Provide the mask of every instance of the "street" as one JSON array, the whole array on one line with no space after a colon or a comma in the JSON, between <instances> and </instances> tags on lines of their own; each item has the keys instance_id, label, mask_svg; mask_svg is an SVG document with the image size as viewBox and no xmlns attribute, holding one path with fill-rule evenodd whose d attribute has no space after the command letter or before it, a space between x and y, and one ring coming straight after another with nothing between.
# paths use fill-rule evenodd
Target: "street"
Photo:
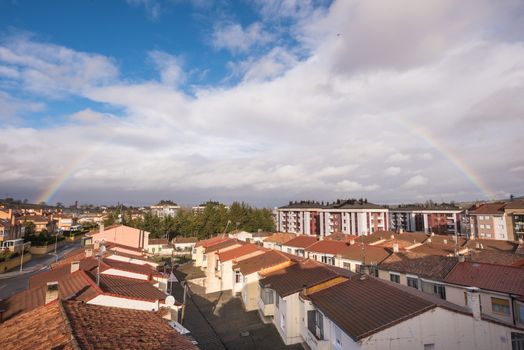
<instances>
[{"instance_id":1,"label":"street","mask_svg":"<svg viewBox=\"0 0 524 350\"><path fill-rule=\"evenodd\" d=\"M29 278L43 270L49 269L49 265L55 261L54 251L45 255L39 256L33 255L32 260L24 264L22 274L19 270L19 266L6 273L0 275L0 299L4 299L27 288ZM74 242L68 243L57 249L58 260L62 259L64 255L71 251L80 247L80 240Z\"/></svg>"}]
</instances>

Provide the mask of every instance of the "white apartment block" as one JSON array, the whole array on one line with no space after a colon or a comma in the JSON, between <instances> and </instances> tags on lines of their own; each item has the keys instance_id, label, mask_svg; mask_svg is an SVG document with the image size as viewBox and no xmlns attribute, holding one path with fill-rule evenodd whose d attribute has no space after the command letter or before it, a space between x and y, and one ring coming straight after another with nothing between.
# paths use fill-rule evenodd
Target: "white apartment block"
<instances>
[{"instance_id":1,"label":"white apartment block","mask_svg":"<svg viewBox=\"0 0 524 350\"><path fill-rule=\"evenodd\" d=\"M389 210L390 222L390 229L394 231L422 232L429 233L433 232L437 233L456 234L461 233L461 226L462 210L457 207L445 206L424 207L420 206L406 206Z\"/></svg>"}]
</instances>

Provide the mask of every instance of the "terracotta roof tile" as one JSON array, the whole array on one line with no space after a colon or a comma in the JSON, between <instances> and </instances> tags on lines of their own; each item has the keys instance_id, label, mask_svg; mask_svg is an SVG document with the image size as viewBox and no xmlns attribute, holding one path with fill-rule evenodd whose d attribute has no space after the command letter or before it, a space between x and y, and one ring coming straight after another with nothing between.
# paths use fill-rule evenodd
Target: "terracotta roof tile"
<instances>
[{"instance_id":1,"label":"terracotta roof tile","mask_svg":"<svg viewBox=\"0 0 524 350\"><path fill-rule=\"evenodd\" d=\"M60 281L67 277L71 275L71 263L67 264L56 266L51 270L39 273L35 275L30 277L29 282L29 287L35 287L39 286L44 285L48 282L56 281ZM90 271L95 269L98 265L98 261L94 258L87 258L80 261L79 269L85 271Z\"/></svg>"},{"instance_id":2,"label":"terracotta roof tile","mask_svg":"<svg viewBox=\"0 0 524 350\"><path fill-rule=\"evenodd\" d=\"M268 275L264 278L260 280L260 284L267 288L270 288L276 291L280 296L284 297L300 291L304 286L309 287L335 278L341 275L338 272L326 267L324 264L308 259L277 271Z\"/></svg>"},{"instance_id":3,"label":"terracotta roof tile","mask_svg":"<svg viewBox=\"0 0 524 350\"><path fill-rule=\"evenodd\" d=\"M348 281L306 296L327 316L347 334L356 341L366 337L439 306L452 311L470 314L468 310L412 288L381 280L368 276L361 279L360 275L356 275Z\"/></svg>"},{"instance_id":4,"label":"terracotta roof tile","mask_svg":"<svg viewBox=\"0 0 524 350\"><path fill-rule=\"evenodd\" d=\"M235 268L238 268L243 275L245 276L252 273L275 266L282 264L286 262L292 261L292 259L281 252L275 250L271 250L263 254L240 261L235 265Z\"/></svg>"},{"instance_id":5,"label":"terracotta roof tile","mask_svg":"<svg viewBox=\"0 0 524 350\"><path fill-rule=\"evenodd\" d=\"M104 264L108 265L108 267L118 270L131 272L145 275L150 276L161 276L161 273L160 273L149 265L145 264L141 265L122 261L111 259L103 259Z\"/></svg>"},{"instance_id":6,"label":"terracotta roof tile","mask_svg":"<svg viewBox=\"0 0 524 350\"><path fill-rule=\"evenodd\" d=\"M492 239L475 239L473 240L469 240L464 246L470 249L490 250L503 251L514 252L518 246L518 242L500 240Z\"/></svg>"},{"instance_id":7,"label":"terracotta roof tile","mask_svg":"<svg viewBox=\"0 0 524 350\"><path fill-rule=\"evenodd\" d=\"M341 232L337 232L327 236L326 235L324 239L327 240L342 241L347 242L354 240L356 240L360 237L357 236L345 234Z\"/></svg>"},{"instance_id":8,"label":"terracotta roof tile","mask_svg":"<svg viewBox=\"0 0 524 350\"><path fill-rule=\"evenodd\" d=\"M366 244L363 245L359 243L346 247L340 254L341 258L358 261L362 261L364 256L366 264L378 264L388 257L392 253L389 249L379 246L374 246Z\"/></svg>"},{"instance_id":9,"label":"terracotta roof tile","mask_svg":"<svg viewBox=\"0 0 524 350\"><path fill-rule=\"evenodd\" d=\"M458 259L456 257L452 257L429 255L408 252L406 253L399 253L393 254L379 264L379 270L392 271L402 273L407 273L415 275L419 277L431 279L437 281L443 281L444 279L457 263Z\"/></svg>"},{"instance_id":10,"label":"terracotta roof tile","mask_svg":"<svg viewBox=\"0 0 524 350\"><path fill-rule=\"evenodd\" d=\"M318 241L318 240L317 236L300 235L284 243L283 245L292 247L297 248L303 248L303 249L309 246Z\"/></svg>"},{"instance_id":11,"label":"terracotta roof tile","mask_svg":"<svg viewBox=\"0 0 524 350\"><path fill-rule=\"evenodd\" d=\"M481 215L486 214L497 215L501 215L504 213L504 209L505 203L487 203L481 205L477 208L469 211L470 216L471 215Z\"/></svg>"},{"instance_id":12,"label":"terracotta roof tile","mask_svg":"<svg viewBox=\"0 0 524 350\"><path fill-rule=\"evenodd\" d=\"M317 241L307 247L306 251L316 253L332 254L335 255L342 253L350 244L342 241L330 240L320 240L322 241Z\"/></svg>"},{"instance_id":13,"label":"terracotta roof tile","mask_svg":"<svg viewBox=\"0 0 524 350\"><path fill-rule=\"evenodd\" d=\"M218 236L210 238L205 240L201 240L196 243L196 247L202 246L202 247L206 248L211 245L224 241L229 239L229 238L222 235L218 235Z\"/></svg>"},{"instance_id":14,"label":"terracotta roof tile","mask_svg":"<svg viewBox=\"0 0 524 350\"><path fill-rule=\"evenodd\" d=\"M481 288L481 289L524 296L524 269L520 267L514 267L481 263L465 262L458 264L446 277L445 282L448 283Z\"/></svg>"},{"instance_id":15,"label":"terracotta roof tile","mask_svg":"<svg viewBox=\"0 0 524 350\"><path fill-rule=\"evenodd\" d=\"M246 255L252 254L258 251L262 253L266 250L258 245L252 244L245 244L245 245L223 252L219 252L218 255L220 262L223 262L239 258Z\"/></svg>"},{"instance_id":16,"label":"terracotta roof tile","mask_svg":"<svg viewBox=\"0 0 524 350\"><path fill-rule=\"evenodd\" d=\"M103 292L120 296L156 301L157 300L164 301L167 295L155 287L149 282L144 280L140 280L122 277L118 277L105 274L100 274L100 288ZM96 281L96 274L90 272L89 275L93 281Z\"/></svg>"},{"instance_id":17,"label":"terracotta roof tile","mask_svg":"<svg viewBox=\"0 0 524 350\"><path fill-rule=\"evenodd\" d=\"M169 240L164 238L165 239L149 239L149 245L168 245L170 243Z\"/></svg>"},{"instance_id":18,"label":"terracotta roof tile","mask_svg":"<svg viewBox=\"0 0 524 350\"><path fill-rule=\"evenodd\" d=\"M471 262L486 263L494 264L498 265L515 266L523 266L524 262L524 255L504 251L488 250L471 250L466 256L466 260Z\"/></svg>"},{"instance_id":19,"label":"terracotta roof tile","mask_svg":"<svg viewBox=\"0 0 524 350\"><path fill-rule=\"evenodd\" d=\"M208 253L236 245L240 245L244 244L244 243L235 239L226 239L228 240L221 241L217 243L210 245L208 245L205 249L204 253Z\"/></svg>"},{"instance_id":20,"label":"terracotta roof tile","mask_svg":"<svg viewBox=\"0 0 524 350\"><path fill-rule=\"evenodd\" d=\"M151 312L84 304L76 302L64 302L63 306L74 336L81 349L167 349L194 350L199 349L186 338L173 329L167 322L156 314Z\"/></svg>"},{"instance_id":21,"label":"terracotta roof tile","mask_svg":"<svg viewBox=\"0 0 524 350\"><path fill-rule=\"evenodd\" d=\"M37 307L30 311L13 319L8 320L0 324L0 330L2 346L3 350L26 349L61 349L65 350L74 349L69 331L60 308L60 303L57 301Z\"/></svg>"},{"instance_id":22,"label":"terracotta roof tile","mask_svg":"<svg viewBox=\"0 0 524 350\"><path fill-rule=\"evenodd\" d=\"M283 244L292 239L296 237L296 235L292 233L276 233L264 239L264 242L280 244Z\"/></svg>"}]
</instances>

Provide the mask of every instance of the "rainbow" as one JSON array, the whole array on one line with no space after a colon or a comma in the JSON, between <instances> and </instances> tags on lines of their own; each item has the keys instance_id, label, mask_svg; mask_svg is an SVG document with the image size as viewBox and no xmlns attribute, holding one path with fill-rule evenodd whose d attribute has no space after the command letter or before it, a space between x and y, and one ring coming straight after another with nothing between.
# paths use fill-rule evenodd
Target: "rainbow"
<instances>
[{"instance_id":1,"label":"rainbow","mask_svg":"<svg viewBox=\"0 0 524 350\"><path fill-rule=\"evenodd\" d=\"M92 146L87 148L86 148L85 152L75 158L71 163L64 167L60 173L46 188L36 199L36 203L44 202L49 203L49 202L63 185L75 174L82 164L94 154L99 148L102 144L96 144Z\"/></svg>"},{"instance_id":2,"label":"rainbow","mask_svg":"<svg viewBox=\"0 0 524 350\"><path fill-rule=\"evenodd\" d=\"M478 188L487 199L491 200L496 198L495 192L490 187L471 167L454 152L442 142L440 141L426 129L407 121L399 117L397 117L392 119L397 121L413 133L422 139L446 158L476 187Z\"/></svg>"}]
</instances>

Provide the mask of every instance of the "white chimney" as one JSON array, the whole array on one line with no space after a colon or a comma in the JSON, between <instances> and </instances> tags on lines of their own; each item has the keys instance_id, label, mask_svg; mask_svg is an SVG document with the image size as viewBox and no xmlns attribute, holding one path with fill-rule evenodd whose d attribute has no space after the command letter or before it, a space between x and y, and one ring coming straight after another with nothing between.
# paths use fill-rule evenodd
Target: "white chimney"
<instances>
[{"instance_id":1,"label":"white chimney","mask_svg":"<svg viewBox=\"0 0 524 350\"><path fill-rule=\"evenodd\" d=\"M448 242L447 238L446 240L445 238L443 241L444 244L447 244Z\"/></svg>"},{"instance_id":2,"label":"white chimney","mask_svg":"<svg viewBox=\"0 0 524 350\"><path fill-rule=\"evenodd\" d=\"M53 301L58 299L59 295L58 283L59 282L56 281L52 282L47 282L47 287L45 297L45 304L47 304Z\"/></svg>"},{"instance_id":3,"label":"white chimney","mask_svg":"<svg viewBox=\"0 0 524 350\"><path fill-rule=\"evenodd\" d=\"M71 273L73 273L79 270L80 266L80 261L72 261L71 264Z\"/></svg>"},{"instance_id":4,"label":"white chimney","mask_svg":"<svg viewBox=\"0 0 524 350\"><path fill-rule=\"evenodd\" d=\"M458 262L461 263L465 262L465 256L463 254L459 254L458 257Z\"/></svg>"},{"instance_id":5,"label":"white chimney","mask_svg":"<svg viewBox=\"0 0 524 350\"><path fill-rule=\"evenodd\" d=\"M393 247L393 251L394 253L398 253L399 251L399 247L398 243L394 243L392 247Z\"/></svg>"},{"instance_id":6,"label":"white chimney","mask_svg":"<svg viewBox=\"0 0 524 350\"><path fill-rule=\"evenodd\" d=\"M436 234L433 232L431 232L431 236L434 236Z\"/></svg>"},{"instance_id":7,"label":"white chimney","mask_svg":"<svg viewBox=\"0 0 524 350\"><path fill-rule=\"evenodd\" d=\"M351 239L349 242L350 245L354 245L355 243L355 239Z\"/></svg>"},{"instance_id":8,"label":"white chimney","mask_svg":"<svg viewBox=\"0 0 524 350\"><path fill-rule=\"evenodd\" d=\"M86 249L85 252L85 256L88 257L92 257L93 255L93 250L91 249Z\"/></svg>"},{"instance_id":9,"label":"white chimney","mask_svg":"<svg viewBox=\"0 0 524 350\"><path fill-rule=\"evenodd\" d=\"M430 239L429 237L426 241L426 243L431 243L432 241L431 237Z\"/></svg>"},{"instance_id":10,"label":"white chimney","mask_svg":"<svg viewBox=\"0 0 524 350\"><path fill-rule=\"evenodd\" d=\"M467 288L467 307L472 311L474 319L476 320L480 320L481 318L481 303L479 289L475 287L469 287L471 288Z\"/></svg>"}]
</instances>

